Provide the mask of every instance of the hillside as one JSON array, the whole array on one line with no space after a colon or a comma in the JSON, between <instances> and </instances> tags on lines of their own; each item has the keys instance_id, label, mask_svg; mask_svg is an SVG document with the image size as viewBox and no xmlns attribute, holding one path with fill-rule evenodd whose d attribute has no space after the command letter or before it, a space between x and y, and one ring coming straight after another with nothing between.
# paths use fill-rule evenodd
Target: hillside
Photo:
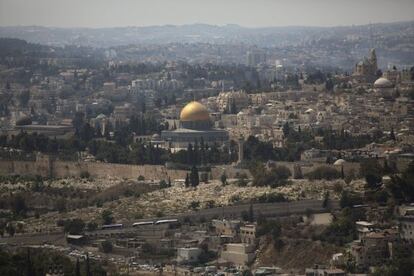
<instances>
[{"instance_id":1,"label":"hillside","mask_svg":"<svg viewBox=\"0 0 414 276\"><path fill-rule=\"evenodd\" d=\"M271 241L270 241L265 236L261 241L260 247L254 265L255 267L266 266L276 266L288 270L292 269L296 272L303 272L305 268L313 267L315 264L328 265L331 258L334 253L341 252L341 249L331 244L322 243L319 241L315 241L303 239L295 239L283 240L284 244L281 249L276 249ZM295 271L297 268L300 271Z\"/></svg>"}]
</instances>

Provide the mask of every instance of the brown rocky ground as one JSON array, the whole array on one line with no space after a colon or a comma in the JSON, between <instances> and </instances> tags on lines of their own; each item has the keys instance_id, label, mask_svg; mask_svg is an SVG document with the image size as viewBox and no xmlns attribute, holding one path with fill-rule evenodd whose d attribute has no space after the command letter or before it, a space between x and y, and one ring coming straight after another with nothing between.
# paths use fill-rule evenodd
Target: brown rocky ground
<instances>
[{"instance_id":1,"label":"brown rocky ground","mask_svg":"<svg viewBox=\"0 0 414 276\"><path fill-rule=\"evenodd\" d=\"M334 253L341 252L341 248L339 248L334 245L323 243L319 241L314 241L306 239L283 239L284 245L279 249L274 247L272 240L265 236L261 241L256 259L253 267L268 266L275 266L280 267L285 270L291 271L295 273L302 273L307 268L313 267L316 264L327 265Z\"/></svg>"}]
</instances>

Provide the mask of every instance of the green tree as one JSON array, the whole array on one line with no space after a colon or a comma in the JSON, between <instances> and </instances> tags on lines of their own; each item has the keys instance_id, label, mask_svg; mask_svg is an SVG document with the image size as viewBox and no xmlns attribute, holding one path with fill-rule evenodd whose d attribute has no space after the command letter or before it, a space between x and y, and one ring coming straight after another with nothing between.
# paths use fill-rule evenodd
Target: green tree
<instances>
[{"instance_id":1,"label":"green tree","mask_svg":"<svg viewBox=\"0 0 414 276\"><path fill-rule=\"evenodd\" d=\"M56 200L55 205L55 209L60 213L62 213L66 211L66 199L64 198L60 198Z\"/></svg>"},{"instance_id":2,"label":"green tree","mask_svg":"<svg viewBox=\"0 0 414 276\"><path fill-rule=\"evenodd\" d=\"M14 226L10 223L8 223L5 229L6 229L6 231L9 235L10 236L14 236L14 235L16 231Z\"/></svg>"},{"instance_id":3,"label":"green tree","mask_svg":"<svg viewBox=\"0 0 414 276\"><path fill-rule=\"evenodd\" d=\"M98 227L97 223L93 222L89 222L88 224L87 222L87 230L90 231L95 231Z\"/></svg>"},{"instance_id":4,"label":"green tree","mask_svg":"<svg viewBox=\"0 0 414 276\"><path fill-rule=\"evenodd\" d=\"M322 206L323 208L327 208L329 206L330 196L329 191L326 191L324 195Z\"/></svg>"},{"instance_id":5,"label":"green tree","mask_svg":"<svg viewBox=\"0 0 414 276\"><path fill-rule=\"evenodd\" d=\"M394 128L392 128L390 134L390 139L395 141L396 139L395 133L394 132Z\"/></svg>"},{"instance_id":6,"label":"green tree","mask_svg":"<svg viewBox=\"0 0 414 276\"><path fill-rule=\"evenodd\" d=\"M200 206L200 202L198 201L192 201L189 206L191 209L195 210L199 208Z\"/></svg>"},{"instance_id":7,"label":"green tree","mask_svg":"<svg viewBox=\"0 0 414 276\"><path fill-rule=\"evenodd\" d=\"M159 185L160 189L164 189L169 187L169 186L165 180L160 180Z\"/></svg>"},{"instance_id":8,"label":"green tree","mask_svg":"<svg viewBox=\"0 0 414 276\"><path fill-rule=\"evenodd\" d=\"M197 187L199 184L199 177L198 170L196 166L193 166L190 173L190 182L192 187Z\"/></svg>"},{"instance_id":9,"label":"green tree","mask_svg":"<svg viewBox=\"0 0 414 276\"><path fill-rule=\"evenodd\" d=\"M80 267L79 257L78 259L77 257L75 271L75 276L81 276Z\"/></svg>"},{"instance_id":10,"label":"green tree","mask_svg":"<svg viewBox=\"0 0 414 276\"><path fill-rule=\"evenodd\" d=\"M291 174L289 169L284 166L277 166L269 170L266 169L262 163L258 163L251 167L250 171L253 177L253 185L258 186L267 186L269 185L273 187L277 187L285 184L287 179L289 178Z\"/></svg>"},{"instance_id":11,"label":"green tree","mask_svg":"<svg viewBox=\"0 0 414 276\"><path fill-rule=\"evenodd\" d=\"M185 182L185 186L186 188L190 187L190 178L188 172L186 175Z\"/></svg>"},{"instance_id":12,"label":"green tree","mask_svg":"<svg viewBox=\"0 0 414 276\"><path fill-rule=\"evenodd\" d=\"M85 227L85 224L83 220L81 219L70 219L64 222L64 230L66 233L73 234L81 234L83 231Z\"/></svg>"},{"instance_id":13,"label":"green tree","mask_svg":"<svg viewBox=\"0 0 414 276\"><path fill-rule=\"evenodd\" d=\"M341 194L340 200L340 204L341 208L350 207L354 206L353 205L352 199L351 199L348 191L344 190L343 190Z\"/></svg>"},{"instance_id":14,"label":"green tree","mask_svg":"<svg viewBox=\"0 0 414 276\"><path fill-rule=\"evenodd\" d=\"M360 170L360 175L366 178L367 185L370 188L375 188L381 183L382 177L382 168L377 159L369 159L362 162L361 161Z\"/></svg>"},{"instance_id":15,"label":"green tree","mask_svg":"<svg viewBox=\"0 0 414 276\"><path fill-rule=\"evenodd\" d=\"M103 222L103 224L108 225L108 224L112 224L114 221L113 215L111 211L109 210L104 210L101 215Z\"/></svg>"},{"instance_id":16,"label":"green tree","mask_svg":"<svg viewBox=\"0 0 414 276\"><path fill-rule=\"evenodd\" d=\"M337 170L334 168L333 168L326 166L321 166L310 172L305 175L308 179L313 180L319 180L323 179L328 180L332 180L341 178L341 173Z\"/></svg>"},{"instance_id":17,"label":"green tree","mask_svg":"<svg viewBox=\"0 0 414 276\"><path fill-rule=\"evenodd\" d=\"M86 265L86 276L92 276L91 268L90 263L89 255L87 252Z\"/></svg>"},{"instance_id":18,"label":"green tree","mask_svg":"<svg viewBox=\"0 0 414 276\"><path fill-rule=\"evenodd\" d=\"M72 121L72 123L74 127L77 132L80 132L82 125L83 127L85 114L81 112L77 112L74 117Z\"/></svg>"},{"instance_id":19,"label":"green tree","mask_svg":"<svg viewBox=\"0 0 414 276\"><path fill-rule=\"evenodd\" d=\"M406 170L400 175L391 175L391 183L387 184L387 188L390 192L390 193L397 202L414 202L414 161L411 161Z\"/></svg>"},{"instance_id":20,"label":"green tree","mask_svg":"<svg viewBox=\"0 0 414 276\"><path fill-rule=\"evenodd\" d=\"M108 240L104 240L106 241L101 242L102 251L105 253L108 253L112 252L113 248L112 242Z\"/></svg>"},{"instance_id":21,"label":"green tree","mask_svg":"<svg viewBox=\"0 0 414 276\"><path fill-rule=\"evenodd\" d=\"M23 90L19 95L19 102L22 107L27 107L27 105L30 99L30 91L28 90Z\"/></svg>"},{"instance_id":22,"label":"green tree","mask_svg":"<svg viewBox=\"0 0 414 276\"><path fill-rule=\"evenodd\" d=\"M254 220L254 215L253 204L250 204L249 209L248 216L248 220L251 222L255 221Z\"/></svg>"},{"instance_id":23,"label":"green tree","mask_svg":"<svg viewBox=\"0 0 414 276\"><path fill-rule=\"evenodd\" d=\"M223 186L227 184L227 177L224 171L223 174L221 176L221 182Z\"/></svg>"},{"instance_id":24,"label":"green tree","mask_svg":"<svg viewBox=\"0 0 414 276\"><path fill-rule=\"evenodd\" d=\"M15 214L20 215L25 215L28 209L24 198L21 194L17 194L17 195L13 197L12 205L12 209Z\"/></svg>"}]
</instances>

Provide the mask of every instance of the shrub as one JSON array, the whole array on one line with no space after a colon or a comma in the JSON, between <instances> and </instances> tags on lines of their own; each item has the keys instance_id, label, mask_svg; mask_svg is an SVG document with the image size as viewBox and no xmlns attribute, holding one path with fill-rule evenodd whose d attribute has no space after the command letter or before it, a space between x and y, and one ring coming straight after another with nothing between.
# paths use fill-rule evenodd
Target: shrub
<instances>
[{"instance_id":1,"label":"shrub","mask_svg":"<svg viewBox=\"0 0 414 276\"><path fill-rule=\"evenodd\" d=\"M234 203L240 201L241 199L239 195L234 195L230 198L230 202Z\"/></svg>"},{"instance_id":2,"label":"shrub","mask_svg":"<svg viewBox=\"0 0 414 276\"><path fill-rule=\"evenodd\" d=\"M104 210L101 215L102 219L104 224L112 224L114 221L114 219L111 211L109 210Z\"/></svg>"},{"instance_id":3,"label":"shrub","mask_svg":"<svg viewBox=\"0 0 414 276\"><path fill-rule=\"evenodd\" d=\"M338 182L335 182L333 188L334 193L339 194L341 194L343 190L343 189L342 185Z\"/></svg>"},{"instance_id":4,"label":"shrub","mask_svg":"<svg viewBox=\"0 0 414 276\"><path fill-rule=\"evenodd\" d=\"M98 227L97 223L93 222L89 222L87 225L87 230L89 231L93 231L97 229Z\"/></svg>"},{"instance_id":5,"label":"shrub","mask_svg":"<svg viewBox=\"0 0 414 276\"><path fill-rule=\"evenodd\" d=\"M169 188L168 187L168 185L166 181L165 180L161 180L159 183L160 190L161 189Z\"/></svg>"},{"instance_id":6,"label":"shrub","mask_svg":"<svg viewBox=\"0 0 414 276\"><path fill-rule=\"evenodd\" d=\"M341 173L334 168L333 168L326 166L321 166L310 172L305 175L309 180L323 180L321 179L328 180L332 180L341 178Z\"/></svg>"},{"instance_id":7,"label":"shrub","mask_svg":"<svg viewBox=\"0 0 414 276\"><path fill-rule=\"evenodd\" d=\"M87 171L83 171L80 173L80 177L83 179L91 178L90 177L90 173Z\"/></svg>"},{"instance_id":8,"label":"shrub","mask_svg":"<svg viewBox=\"0 0 414 276\"><path fill-rule=\"evenodd\" d=\"M60 213L62 213L66 211L66 199L62 198L59 198L55 203L55 209Z\"/></svg>"},{"instance_id":9,"label":"shrub","mask_svg":"<svg viewBox=\"0 0 414 276\"><path fill-rule=\"evenodd\" d=\"M66 220L64 224L64 232L71 234L81 234L83 231L85 227L85 223L80 219L73 219L69 220Z\"/></svg>"},{"instance_id":10,"label":"shrub","mask_svg":"<svg viewBox=\"0 0 414 276\"><path fill-rule=\"evenodd\" d=\"M215 206L215 202L212 200L210 200L206 202L206 208L214 208Z\"/></svg>"},{"instance_id":11,"label":"shrub","mask_svg":"<svg viewBox=\"0 0 414 276\"><path fill-rule=\"evenodd\" d=\"M247 186L248 182L247 179L247 175L244 173L240 174L237 174L238 178L237 183L236 181L236 185L240 187L244 187Z\"/></svg>"},{"instance_id":12,"label":"shrub","mask_svg":"<svg viewBox=\"0 0 414 276\"><path fill-rule=\"evenodd\" d=\"M222 183L222 185L226 185L227 183L227 177L225 173L223 173L220 178Z\"/></svg>"},{"instance_id":13,"label":"shrub","mask_svg":"<svg viewBox=\"0 0 414 276\"><path fill-rule=\"evenodd\" d=\"M199 208L200 206L200 202L198 201L192 201L189 206L190 209L195 210Z\"/></svg>"},{"instance_id":14,"label":"shrub","mask_svg":"<svg viewBox=\"0 0 414 276\"><path fill-rule=\"evenodd\" d=\"M104 240L106 241L102 241L101 244L102 251L105 253L109 253L112 252L113 248L112 242L108 240Z\"/></svg>"},{"instance_id":15,"label":"shrub","mask_svg":"<svg viewBox=\"0 0 414 276\"><path fill-rule=\"evenodd\" d=\"M363 199L359 196L355 194L353 194L345 190L341 193L340 202L341 209L342 208L351 207L354 205L362 204L363 203Z\"/></svg>"},{"instance_id":16,"label":"shrub","mask_svg":"<svg viewBox=\"0 0 414 276\"><path fill-rule=\"evenodd\" d=\"M283 166L277 166L269 170L266 169L263 164L260 163L250 169L253 176L253 185L258 186L266 186L270 185L273 187L277 187L285 184L287 179L291 176L290 170L287 167Z\"/></svg>"},{"instance_id":17,"label":"shrub","mask_svg":"<svg viewBox=\"0 0 414 276\"><path fill-rule=\"evenodd\" d=\"M138 212L134 214L134 218L137 219L142 219L144 216L142 213Z\"/></svg>"},{"instance_id":18,"label":"shrub","mask_svg":"<svg viewBox=\"0 0 414 276\"><path fill-rule=\"evenodd\" d=\"M59 227L63 227L65 223L65 220L61 219L60 219L56 221L56 225Z\"/></svg>"},{"instance_id":19,"label":"shrub","mask_svg":"<svg viewBox=\"0 0 414 276\"><path fill-rule=\"evenodd\" d=\"M96 207L99 208L103 206L102 200L98 199L96 202Z\"/></svg>"},{"instance_id":20,"label":"shrub","mask_svg":"<svg viewBox=\"0 0 414 276\"><path fill-rule=\"evenodd\" d=\"M265 203L283 202L289 201L283 196L285 195L278 193L265 193L253 200L254 202Z\"/></svg>"},{"instance_id":21,"label":"shrub","mask_svg":"<svg viewBox=\"0 0 414 276\"><path fill-rule=\"evenodd\" d=\"M200 178L201 182L208 183L208 173L204 172L200 174Z\"/></svg>"},{"instance_id":22,"label":"shrub","mask_svg":"<svg viewBox=\"0 0 414 276\"><path fill-rule=\"evenodd\" d=\"M339 245L342 245L353 240L356 235L355 216L350 208L345 208L332 222L319 237L323 241L325 241Z\"/></svg>"}]
</instances>

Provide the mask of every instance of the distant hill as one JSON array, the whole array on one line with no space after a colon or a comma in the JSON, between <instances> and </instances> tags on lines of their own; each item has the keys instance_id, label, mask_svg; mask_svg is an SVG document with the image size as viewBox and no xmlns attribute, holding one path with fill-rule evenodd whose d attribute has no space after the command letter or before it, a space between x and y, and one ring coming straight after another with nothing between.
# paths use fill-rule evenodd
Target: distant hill
<instances>
[{"instance_id":1,"label":"distant hill","mask_svg":"<svg viewBox=\"0 0 414 276\"><path fill-rule=\"evenodd\" d=\"M45 50L46 47L37 44L29 43L24 40L13 38L0 38L0 56L19 56L23 54L28 53L38 52L42 50Z\"/></svg>"},{"instance_id":2,"label":"distant hill","mask_svg":"<svg viewBox=\"0 0 414 276\"><path fill-rule=\"evenodd\" d=\"M233 25L218 26L204 24L151 26L143 27L92 28L58 28L34 26L24 26L0 27L0 37L18 38L34 43L59 46L68 45L76 45L98 47L107 47L134 44L155 44L184 43L243 44L252 44L262 47L282 46L300 44L322 39L342 39L375 43L381 43L385 40L393 40L404 37L404 44L408 39L410 43L414 42L414 21L409 22L390 23L356 26L332 27L284 27L250 28Z\"/></svg>"}]
</instances>

